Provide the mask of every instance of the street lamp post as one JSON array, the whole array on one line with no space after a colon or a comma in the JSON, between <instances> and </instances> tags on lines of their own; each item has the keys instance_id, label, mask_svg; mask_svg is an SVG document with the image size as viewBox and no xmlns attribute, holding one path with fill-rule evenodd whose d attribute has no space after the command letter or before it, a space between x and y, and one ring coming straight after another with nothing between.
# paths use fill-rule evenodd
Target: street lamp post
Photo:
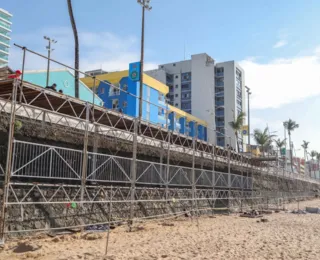
<instances>
[{"instance_id":1,"label":"street lamp post","mask_svg":"<svg viewBox=\"0 0 320 260\"><path fill-rule=\"evenodd\" d=\"M252 93L251 91L250 93L250 88L249 88L246 86L245 86L247 94L248 100L248 140L249 152L251 152L250 137L250 96Z\"/></svg>"},{"instance_id":2,"label":"street lamp post","mask_svg":"<svg viewBox=\"0 0 320 260\"><path fill-rule=\"evenodd\" d=\"M51 43L53 44L57 43L57 41L53 39L49 38L51 37L44 36L44 39L48 41L48 46L46 46L47 51L48 49L48 54L47 69L47 73L46 86L50 85L49 84L49 78L50 64L50 60L51 52L55 50L53 49L51 49Z\"/></svg>"},{"instance_id":3,"label":"street lamp post","mask_svg":"<svg viewBox=\"0 0 320 260\"><path fill-rule=\"evenodd\" d=\"M142 105L143 87L143 75L144 55L144 31L145 13L145 9L149 11L153 8L150 5L150 1L152 0L137 0L137 1L142 7L142 19L141 38L141 49L140 68L140 76L139 95L139 123L140 133L141 131L142 111Z\"/></svg>"}]
</instances>

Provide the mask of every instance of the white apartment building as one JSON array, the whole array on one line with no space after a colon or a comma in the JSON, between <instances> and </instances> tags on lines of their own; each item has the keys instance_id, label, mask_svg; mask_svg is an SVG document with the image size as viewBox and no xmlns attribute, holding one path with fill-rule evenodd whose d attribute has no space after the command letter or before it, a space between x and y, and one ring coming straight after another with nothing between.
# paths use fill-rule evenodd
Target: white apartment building
<instances>
[{"instance_id":1,"label":"white apartment building","mask_svg":"<svg viewBox=\"0 0 320 260\"><path fill-rule=\"evenodd\" d=\"M8 12L5 10L0 8L0 68L8 66L9 52L11 36L11 25L12 25L11 21L12 15Z\"/></svg>"},{"instance_id":2,"label":"white apartment building","mask_svg":"<svg viewBox=\"0 0 320 260\"><path fill-rule=\"evenodd\" d=\"M158 69L146 72L146 73L169 86L169 92L167 96L169 103L208 122L208 140L220 146L230 145L236 149L236 143L234 133L229 124L240 112L245 110L245 92L244 71L236 62L232 61L217 63L208 55L204 53L200 54L192 55L190 60L187 60L159 65ZM231 142L228 136L232 137Z\"/></svg>"}]
</instances>

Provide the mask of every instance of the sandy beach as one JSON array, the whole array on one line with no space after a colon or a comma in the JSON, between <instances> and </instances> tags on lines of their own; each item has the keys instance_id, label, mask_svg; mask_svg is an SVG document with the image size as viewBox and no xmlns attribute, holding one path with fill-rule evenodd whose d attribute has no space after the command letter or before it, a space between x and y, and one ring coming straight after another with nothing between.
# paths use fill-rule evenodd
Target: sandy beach
<instances>
[{"instance_id":1,"label":"sandy beach","mask_svg":"<svg viewBox=\"0 0 320 260\"><path fill-rule=\"evenodd\" d=\"M312 214L300 215L283 212L263 216L269 220L263 223L255 218L243 218L236 214L225 216L218 215L214 218L206 217L195 219L182 218L177 220L166 220L167 226L163 225L164 221L155 221L135 225L141 227L132 232L128 232L126 226L118 227L110 232L107 258L105 255L106 239L107 233L98 233L87 235L76 234L57 236L53 238L43 234L27 239L9 240L0 252L0 259L34 259L49 260L58 259L62 260L77 259L134 259L138 260L149 259L259 259L320 259L320 241L319 237L320 227L320 214ZM314 200L300 203L300 209L309 206L320 207L320 200ZM18 252L21 248L21 243L25 243L36 251ZM287 205L287 209L297 209L297 203Z\"/></svg>"}]
</instances>

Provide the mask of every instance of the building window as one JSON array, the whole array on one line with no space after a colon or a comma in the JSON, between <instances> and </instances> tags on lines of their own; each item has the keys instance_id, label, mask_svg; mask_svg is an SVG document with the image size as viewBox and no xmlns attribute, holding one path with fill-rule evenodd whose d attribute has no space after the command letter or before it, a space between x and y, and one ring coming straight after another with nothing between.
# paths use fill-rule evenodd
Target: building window
<instances>
[{"instance_id":1,"label":"building window","mask_svg":"<svg viewBox=\"0 0 320 260\"><path fill-rule=\"evenodd\" d=\"M224 68L222 67L220 68L216 68L216 73L223 73L224 72Z\"/></svg>"},{"instance_id":2,"label":"building window","mask_svg":"<svg viewBox=\"0 0 320 260\"><path fill-rule=\"evenodd\" d=\"M179 86L180 85L175 85L175 88L178 88Z\"/></svg>"},{"instance_id":3,"label":"building window","mask_svg":"<svg viewBox=\"0 0 320 260\"><path fill-rule=\"evenodd\" d=\"M102 87L100 90L100 94L104 94L105 89Z\"/></svg>"},{"instance_id":4,"label":"building window","mask_svg":"<svg viewBox=\"0 0 320 260\"><path fill-rule=\"evenodd\" d=\"M173 92L173 86L170 86L169 89L170 92Z\"/></svg>"},{"instance_id":5,"label":"building window","mask_svg":"<svg viewBox=\"0 0 320 260\"><path fill-rule=\"evenodd\" d=\"M161 116L164 114L164 110L162 108L158 108L158 115Z\"/></svg>"},{"instance_id":6,"label":"building window","mask_svg":"<svg viewBox=\"0 0 320 260\"><path fill-rule=\"evenodd\" d=\"M112 99L112 109L118 109L119 102L118 99L114 99L113 101Z\"/></svg>"},{"instance_id":7,"label":"building window","mask_svg":"<svg viewBox=\"0 0 320 260\"><path fill-rule=\"evenodd\" d=\"M175 94L175 97L178 97L178 94Z\"/></svg>"},{"instance_id":8,"label":"building window","mask_svg":"<svg viewBox=\"0 0 320 260\"><path fill-rule=\"evenodd\" d=\"M123 86L123 90L126 91L128 90L128 88L127 84L124 84Z\"/></svg>"},{"instance_id":9,"label":"building window","mask_svg":"<svg viewBox=\"0 0 320 260\"><path fill-rule=\"evenodd\" d=\"M164 68L163 64L162 66L161 64L160 68Z\"/></svg>"},{"instance_id":10,"label":"building window","mask_svg":"<svg viewBox=\"0 0 320 260\"><path fill-rule=\"evenodd\" d=\"M173 66L176 66L175 62L174 64L173 62Z\"/></svg>"},{"instance_id":11,"label":"building window","mask_svg":"<svg viewBox=\"0 0 320 260\"><path fill-rule=\"evenodd\" d=\"M187 73L182 73L181 76L182 83L183 82L191 81L191 72L185 72Z\"/></svg>"},{"instance_id":12,"label":"building window","mask_svg":"<svg viewBox=\"0 0 320 260\"><path fill-rule=\"evenodd\" d=\"M177 74L175 77L176 79L180 77L178 76Z\"/></svg>"},{"instance_id":13,"label":"building window","mask_svg":"<svg viewBox=\"0 0 320 260\"><path fill-rule=\"evenodd\" d=\"M175 106L178 107L178 103L176 103Z\"/></svg>"},{"instance_id":14,"label":"building window","mask_svg":"<svg viewBox=\"0 0 320 260\"><path fill-rule=\"evenodd\" d=\"M187 90L191 89L191 84L189 83L185 83L187 84L182 84L181 87L182 90Z\"/></svg>"},{"instance_id":15,"label":"building window","mask_svg":"<svg viewBox=\"0 0 320 260\"><path fill-rule=\"evenodd\" d=\"M127 107L127 101L123 101L123 108Z\"/></svg>"}]
</instances>

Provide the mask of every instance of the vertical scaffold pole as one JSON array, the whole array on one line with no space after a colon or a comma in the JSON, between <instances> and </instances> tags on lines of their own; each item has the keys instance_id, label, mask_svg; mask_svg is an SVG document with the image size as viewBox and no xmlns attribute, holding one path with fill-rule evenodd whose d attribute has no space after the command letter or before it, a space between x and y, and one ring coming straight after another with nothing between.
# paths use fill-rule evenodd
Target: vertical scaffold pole
<instances>
[{"instance_id":1,"label":"vertical scaffold pole","mask_svg":"<svg viewBox=\"0 0 320 260\"><path fill-rule=\"evenodd\" d=\"M243 210L243 206L244 190L244 180L243 165L243 156L241 153L240 157L241 173L241 183L240 181L241 185L240 183L241 187L241 194L240 201L241 209L241 213Z\"/></svg>"},{"instance_id":2,"label":"vertical scaffold pole","mask_svg":"<svg viewBox=\"0 0 320 260\"><path fill-rule=\"evenodd\" d=\"M5 226L6 216L6 210L8 198L9 190L9 186L11 174L12 160L13 156L12 151L13 153L14 130L15 124L16 104L17 98L17 93L20 83L19 79L15 78L13 83L12 96L10 123L9 124L8 143L7 156L5 174L3 191L2 208L1 213L1 217L0 221L1 221L0 239L1 239L0 243L4 243L5 235L5 230L6 224Z\"/></svg>"},{"instance_id":3,"label":"vertical scaffold pole","mask_svg":"<svg viewBox=\"0 0 320 260\"><path fill-rule=\"evenodd\" d=\"M231 191L231 150L229 145L228 152L228 159L227 157L228 163L228 208L230 212L230 199L231 195L230 197L231 193L230 195Z\"/></svg>"},{"instance_id":4,"label":"vertical scaffold pole","mask_svg":"<svg viewBox=\"0 0 320 260\"><path fill-rule=\"evenodd\" d=\"M165 180L165 198L168 203L169 197L169 182L170 164L170 147L171 137L171 133L169 129L169 111L170 110L166 109L166 128L168 133L167 138L167 157L166 167Z\"/></svg>"},{"instance_id":5,"label":"vertical scaffold pole","mask_svg":"<svg viewBox=\"0 0 320 260\"><path fill-rule=\"evenodd\" d=\"M192 160L192 176L191 180L192 184L192 211L194 214L195 206L196 191L195 182L195 159L196 143L196 137L193 137L192 143L193 147Z\"/></svg>"},{"instance_id":6,"label":"vertical scaffold pole","mask_svg":"<svg viewBox=\"0 0 320 260\"><path fill-rule=\"evenodd\" d=\"M215 197L215 186L216 182L215 173L215 153L216 149L215 145L212 145L212 150L213 148L212 155L212 195L213 193L212 202L212 213L214 213L215 203L216 200L215 199L216 195Z\"/></svg>"},{"instance_id":7,"label":"vertical scaffold pole","mask_svg":"<svg viewBox=\"0 0 320 260\"><path fill-rule=\"evenodd\" d=\"M133 143L133 150L132 157L131 172L130 176L131 182L131 186L130 193L131 197L130 202L130 210L129 229L131 230L133 220L134 216L134 205L135 195L136 183L137 163L136 161L137 157L137 144L138 130L138 126L139 122L137 118L135 118L134 123Z\"/></svg>"},{"instance_id":8,"label":"vertical scaffold pole","mask_svg":"<svg viewBox=\"0 0 320 260\"><path fill-rule=\"evenodd\" d=\"M26 51L26 47L21 48L23 49L23 55L22 68L21 83L20 85L19 83L20 91L19 100L20 104L22 102L23 88L23 83L24 75L25 65Z\"/></svg>"},{"instance_id":9,"label":"vertical scaffold pole","mask_svg":"<svg viewBox=\"0 0 320 260\"><path fill-rule=\"evenodd\" d=\"M171 132L168 132L168 137L167 150L167 154L166 171L165 180L166 184L165 182L165 188L166 200L168 203L169 197L169 181L170 165L170 148L171 136Z\"/></svg>"},{"instance_id":10,"label":"vertical scaffold pole","mask_svg":"<svg viewBox=\"0 0 320 260\"><path fill-rule=\"evenodd\" d=\"M83 206L84 196L86 183L87 175L87 171L88 153L87 154L88 146L88 141L89 115L90 107L88 101L86 104L86 119L85 124L84 141L83 148L82 165L81 184L81 206Z\"/></svg>"}]
</instances>

